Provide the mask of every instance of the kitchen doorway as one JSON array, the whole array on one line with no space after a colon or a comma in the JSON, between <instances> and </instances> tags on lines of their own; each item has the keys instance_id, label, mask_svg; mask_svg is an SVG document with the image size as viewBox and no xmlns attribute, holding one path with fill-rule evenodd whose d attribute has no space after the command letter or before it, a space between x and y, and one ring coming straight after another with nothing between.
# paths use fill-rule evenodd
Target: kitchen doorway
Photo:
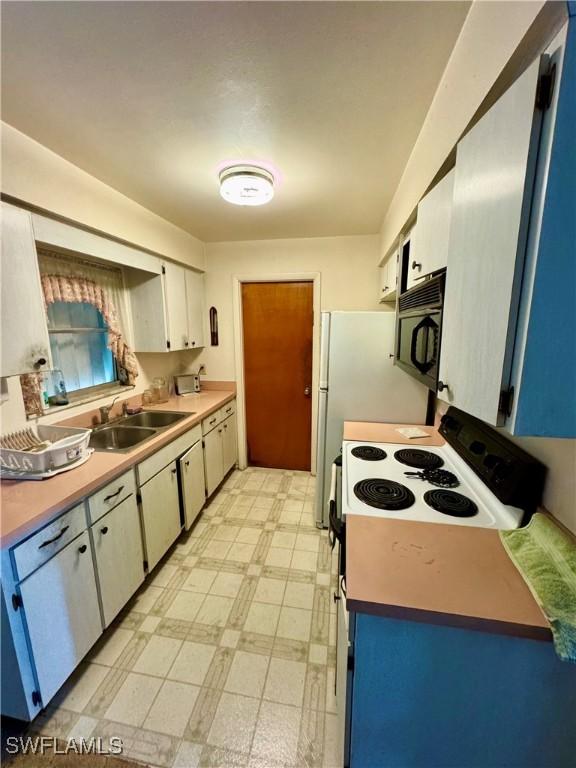
<instances>
[{"instance_id":1,"label":"kitchen doorway","mask_svg":"<svg viewBox=\"0 0 576 768\"><path fill-rule=\"evenodd\" d=\"M309 471L311 466L312 408L312 361L314 305L314 282L309 280L295 281L242 281L241 286L242 336L247 455L248 464L263 467Z\"/></svg>"}]
</instances>

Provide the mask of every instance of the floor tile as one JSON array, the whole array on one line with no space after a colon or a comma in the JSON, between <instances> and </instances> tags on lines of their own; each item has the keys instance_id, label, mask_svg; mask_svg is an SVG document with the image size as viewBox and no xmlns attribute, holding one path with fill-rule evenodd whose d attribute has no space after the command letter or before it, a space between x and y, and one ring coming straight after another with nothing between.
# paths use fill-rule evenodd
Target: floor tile
<instances>
[{"instance_id":1,"label":"floor tile","mask_svg":"<svg viewBox=\"0 0 576 768\"><path fill-rule=\"evenodd\" d=\"M302 550L317 553L319 549L320 539L319 535L300 533L296 537L295 548L298 550Z\"/></svg>"},{"instance_id":2,"label":"floor tile","mask_svg":"<svg viewBox=\"0 0 576 768\"><path fill-rule=\"evenodd\" d=\"M269 566L285 568L289 568L292 557L292 550L288 549L270 547L270 548L265 559L265 564Z\"/></svg>"},{"instance_id":3,"label":"floor tile","mask_svg":"<svg viewBox=\"0 0 576 768\"><path fill-rule=\"evenodd\" d=\"M97 718L81 715L67 734L67 739L73 739L77 741L81 739L88 740L94 732L99 722Z\"/></svg>"},{"instance_id":4,"label":"floor tile","mask_svg":"<svg viewBox=\"0 0 576 768\"><path fill-rule=\"evenodd\" d=\"M138 673L161 677L166 677L167 674L182 645L182 641L173 638L157 635L153 635L136 661L133 667L133 671Z\"/></svg>"},{"instance_id":5,"label":"floor tile","mask_svg":"<svg viewBox=\"0 0 576 768\"><path fill-rule=\"evenodd\" d=\"M238 650L235 653L226 682L224 686L224 690L231 693L237 693L258 698L262 696L268 665L268 658L258 654L244 652Z\"/></svg>"},{"instance_id":6,"label":"floor tile","mask_svg":"<svg viewBox=\"0 0 576 768\"><path fill-rule=\"evenodd\" d=\"M202 685L214 656L216 650L216 646L199 643L184 641L168 673L168 678L179 681L198 685Z\"/></svg>"},{"instance_id":7,"label":"floor tile","mask_svg":"<svg viewBox=\"0 0 576 768\"><path fill-rule=\"evenodd\" d=\"M106 719L135 726L141 726L162 684L161 679L130 672L105 714Z\"/></svg>"},{"instance_id":8,"label":"floor tile","mask_svg":"<svg viewBox=\"0 0 576 768\"><path fill-rule=\"evenodd\" d=\"M255 549L255 545L253 544L242 543L237 541L231 546L226 557L229 560L249 563L253 556Z\"/></svg>"},{"instance_id":9,"label":"floor tile","mask_svg":"<svg viewBox=\"0 0 576 768\"><path fill-rule=\"evenodd\" d=\"M162 619L160 616L153 616L149 615L144 618L141 624L138 631L140 632L153 633L155 632Z\"/></svg>"},{"instance_id":10,"label":"floor tile","mask_svg":"<svg viewBox=\"0 0 576 768\"><path fill-rule=\"evenodd\" d=\"M182 741L179 746L174 763L172 768L197 768L200 764L200 758L202 751L204 745L186 741Z\"/></svg>"},{"instance_id":11,"label":"floor tile","mask_svg":"<svg viewBox=\"0 0 576 768\"><path fill-rule=\"evenodd\" d=\"M144 722L144 728L178 737L182 737L198 696L200 688L192 685L171 681L166 681L162 686Z\"/></svg>"},{"instance_id":12,"label":"floor tile","mask_svg":"<svg viewBox=\"0 0 576 768\"><path fill-rule=\"evenodd\" d=\"M218 573L217 571L194 568L182 586L182 589L203 593L208 593Z\"/></svg>"},{"instance_id":13,"label":"floor tile","mask_svg":"<svg viewBox=\"0 0 576 768\"><path fill-rule=\"evenodd\" d=\"M165 615L168 618L178 619L191 622L195 619L202 604L206 596L200 593L185 591L181 591L176 596L172 603L167 610Z\"/></svg>"},{"instance_id":14,"label":"floor tile","mask_svg":"<svg viewBox=\"0 0 576 768\"><path fill-rule=\"evenodd\" d=\"M272 538L271 547L278 547L282 548L293 549L295 544L296 538L296 533L283 532L279 531L274 533Z\"/></svg>"},{"instance_id":15,"label":"floor tile","mask_svg":"<svg viewBox=\"0 0 576 768\"><path fill-rule=\"evenodd\" d=\"M214 532L213 537L214 540L219 540L229 542L235 541L237 536L241 530L240 526L232 525L219 525Z\"/></svg>"},{"instance_id":16,"label":"floor tile","mask_svg":"<svg viewBox=\"0 0 576 768\"><path fill-rule=\"evenodd\" d=\"M301 570L315 572L317 563L317 553L313 552L303 551L297 549L293 551L290 567L296 570Z\"/></svg>"},{"instance_id":17,"label":"floor tile","mask_svg":"<svg viewBox=\"0 0 576 768\"><path fill-rule=\"evenodd\" d=\"M224 559L230 549L231 543L227 541L210 540L203 550L202 555L206 557L218 559Z\"/></svg>"},{"instance_id":18,"label":"floor tile","mask_svg":"<svg viewBox=\"0 0 576 768\"><path fill-rule=\"evenodd\" d=\"M223 633L220 641L220 645L226 647L232 648L236 648L238 644L241 634L239 630L225 629Z\"/></svg>"},{"instance_id":19,"label":"floor tile","mask_svg":"<svg viewBox=\"0 0 576 768\"><path fill-rule=\"evenodd\" d=\"M166 563L154 572L151 579L150 584L159 587L167 587L172 578L177 571L177 566L172 564Z\"/></svg>"},{"instance_id":20,"label":"floor tile","mask_svg":"<svg viewBox=\"0 0 576 768\"><path fill-rule=\"evenodd\" d=\"M222 747L244 753L249 753L260 702L256 699L224 692L220 700L207 740L209 744Z\"/></svg>"},{"instance_id":21,"label":"floor tile","mask_svg":"<svg viewBox=\"0 0 576 768\"><path fill-rule=\"evenodd\" d=\"M271 761L276 761L282 764L295 765L301 715L300 709L289 706L266 701L263 701L260 709L251 752L256 756L266 758Z\"/></svg>"},{"instance_id":22,"label":"floor tile","mask_svg":"<svg viewBox=\"0 0 576 768\"><path fill-rule=\"evenodd\" d=\"M132 605L132 610L141 613L149 613L157 599L160 597L163 592L162 588L151 585L147 585L136 597Z\"/></svg>"},{"instance_id":23,"label":"floor tile","mask_svg":"<svg viewBox=\"0 0 576 768\"><path fill-rule=\"evenodd\" d=\"M108 667L92 663L82 666L57 697L55 703L64 709L73 711L78 713L82 712L108 673L109 671Z\"/></svg>"},{"instance_id":24,"label":"floor tile","mask_svg":"<svg viewBox=\"0 0 576 768\"><path fill-rule=\"evenodd\" d=\"M284 580L262 577L258 581L254 596L254 600L265 603L281 605L283 600L286 584Z\"/></svg>"},{"instance_id":25,"label":"floor tile","mask_svg":"<svg viewBox=\"0 0 576 768\"><path fill-rule=\"evenodd\" d=\"M302 705L307 668L306 663L275 658L271 658L264 694L264 699L272 700L279 703L288 704L299 707Z\"/></svg>"},{"instance_id":26,"label":"floor tile","mask_svg":"<svg viewBox=\"0 0 576 768\"><path fill-rule=\"evenodd\" d=\"M280 613L280 607L275 605L266 604L253 601L250 606L244 626L244 631L268 635L275 635Z\"/></svg>"},{"instance_id":27,"label":"floor tile","mask_svg":"<svg viewBox=\"0 0 576 768\"><path fill-rule=\"evenodd\" d=\"M328 646L311 643L309 651L309 661L316 664L327 664L328 652Z\"/></svg>"},{"instance_id":28,"label":"floor tile","mask_svg":"<svg viewBox=\"0 0 576 768\"><path fill-rule=\"evenodd\" d=\"M197 622L214 626L224 627L226 623L234 602L233 598L222 597L214 595L207 595L196 617Z\"/></svg>"},{"instance_id":29,"label":"floor tile","mask_svg":"<svg viewBox=\"0 0 576 768\"><path fill-rule=\"evenodd\" d=\"M311 620L312 613L310 611L297 608L286 607L282 607L279 619L277 631L277 636L297 640L308 641L310 636Z\"/></svg>"},{"instance_id":30,"label":"floor tile","mask_svg":"<svg viewBox=\"0 0 576 768\"><path fill-rule=\"evenodd\" d=\"M112 667L130 640L134 635L134 631L120 628L114 628L105 635L89 657L89 661Z\"/></svg>"},{"instance_id":31,"label":"floor tile","mask_svg":"<svg viewBox=\"0 0 576 768\"><path fill-rule=\"evenodd\" d=\"M244 527L240 528L236 538L236 541L240 543L251 544L256 544L261 536L261 528L256 528Z\"/></svg>"},{"instance_id":32,"label":"floor tile","mask_svg":"<svg viewBox=\"0 0 576 768\"><path fill-rule=\"evenodd\" d=\"M314 596L314 585L300 582L287 581L283 604L289 607L300 608L311 610L313 608Z\"/></svg>"},{"instance_id":33,"label":"floor tile","mask_svg":"<svg viewBox=\"0 0 576 768\"><path fill-rule=\"evenodd\" d=\"M224 597L234 598L237 597L240 587L244 579L244 575L224 572L220 572L216 577L209 591L212 594Z\"/></svg>"}]
</instances>

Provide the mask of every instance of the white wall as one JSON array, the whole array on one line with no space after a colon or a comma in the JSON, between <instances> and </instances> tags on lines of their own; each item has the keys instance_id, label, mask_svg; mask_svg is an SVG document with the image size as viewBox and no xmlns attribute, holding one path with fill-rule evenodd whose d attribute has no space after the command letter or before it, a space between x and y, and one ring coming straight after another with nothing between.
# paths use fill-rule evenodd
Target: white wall
<instances>
[{"instance_id":1,"label":"white wall","mask_svg":"<svg viewBox=\"0 0 576 768\"><path fill-rule=\"evenodd\" d=\"M377 264L379 239L377 235L360 236L210 243L206 246L208 270L206 274L206 307L216 306L218 314L220 346L204 348L200 361L205 364L207 377L212 380L234 380L236 376L234 357L233 322L233 275L258 277L263 275L310 272L320 272L321 294L320 301L322 310L372 310L386 308L378 303L379 286Z\"/></svg>"},{"instance_id":2,"label":"white wall","mask_svg":"<svg viewBox=\"0 0 576 768\"><path fill-rule=\"evenodd\" d=\"M100 231L201 270L205 268L204 245L201 241L108 186L6 123L2 123L2 172L1 189L3 193L56 215L70 219L77 223Z\"/></svg>"}]
</instances>

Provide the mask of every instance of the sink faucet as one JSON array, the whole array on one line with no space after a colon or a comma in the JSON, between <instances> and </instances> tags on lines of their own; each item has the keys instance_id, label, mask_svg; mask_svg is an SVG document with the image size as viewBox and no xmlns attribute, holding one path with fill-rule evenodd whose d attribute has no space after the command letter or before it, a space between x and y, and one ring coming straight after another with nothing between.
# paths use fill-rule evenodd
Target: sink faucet
<instances>
[{"instance_id":1,"label":"sink faucet","mask_svg":"<svg viewBox=\"0 0 576 768\"><path fill-rule=\"evenodd\" d=\"M119 395L114 398L110 404L106 406L102 406L99 408L100 414L100 423L105 424L109 422L109 416L115 402L119 399L120 395Z\"/></svg>"}]
</instances>

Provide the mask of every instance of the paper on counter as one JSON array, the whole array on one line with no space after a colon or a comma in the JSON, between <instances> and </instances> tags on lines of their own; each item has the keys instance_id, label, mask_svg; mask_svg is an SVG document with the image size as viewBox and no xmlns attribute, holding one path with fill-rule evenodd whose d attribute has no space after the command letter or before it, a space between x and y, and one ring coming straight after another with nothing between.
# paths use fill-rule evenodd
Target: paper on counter
<instances>
[{"instance_id":1,"label":"paper on counter","mask_svg":"<svg viewBox=\"0 0 576 768\"><path fill-rule=\"evenodd\" d=\"M403 436L410 439L430 437L429 433L417 427L406 427L402 428L398 428L395 430Z\"/></svg>"}]
</instances>

